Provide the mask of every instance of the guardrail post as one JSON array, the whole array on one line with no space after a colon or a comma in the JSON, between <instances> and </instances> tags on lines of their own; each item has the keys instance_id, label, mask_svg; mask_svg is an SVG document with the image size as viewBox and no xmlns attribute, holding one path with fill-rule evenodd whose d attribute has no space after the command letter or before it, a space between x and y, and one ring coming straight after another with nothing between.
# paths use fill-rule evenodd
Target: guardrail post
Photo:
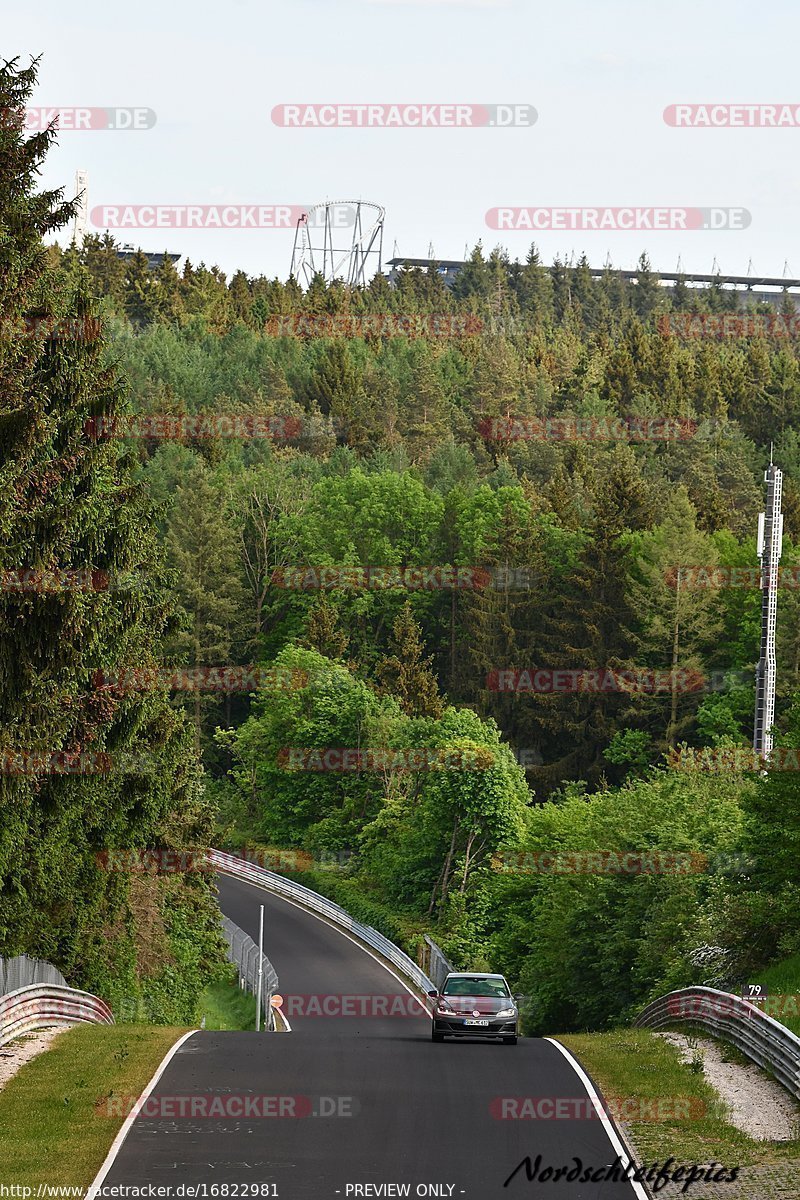
<instances>
[{"instance_id":1,"label":"guardrail post","mask_svg":"<svg viewBox=\"0 0 800 1200\"><path fill-rule=\"evenodd\" d=\"M258 952L258 973L257 996L256 1031L260 1031L260 1025L262 998L263 974L263 936L264 914L264 907L263 903L260 907L259 933Z\"/></svg>"}]
</instances>

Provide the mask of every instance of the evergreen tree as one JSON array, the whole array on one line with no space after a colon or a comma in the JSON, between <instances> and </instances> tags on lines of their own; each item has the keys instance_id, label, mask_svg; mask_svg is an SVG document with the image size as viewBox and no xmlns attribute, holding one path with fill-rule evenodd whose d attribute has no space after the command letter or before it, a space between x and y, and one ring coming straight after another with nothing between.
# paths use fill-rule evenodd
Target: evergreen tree
<instances>
[{"instance_id":1,"label":"evergreen tree","mask_svg":"<svg viewBox=\"0 0 800 1200\"><path fill-rule=\"evenodd\" d=\"M482 243L478 242L465 264L456 277L453 287L453 295L456 300L485 300L492 295L493 273L483 255Z\"/></svg>"},{"instance_id":2,"label":"evergreen tree","mask_svg":"<svg viewBox=\"0 0 800 1200\"><path fill-rule=\"evenodd\" d=\"M710 588L693 588L688 585L689 574L686 569L700 567L712 571L718 560L718 552L710 538L697 530L695 511L684 488L680 488L670 499L668 510L654 529L635 536L636 556L629 592L633 605L640 615L643 659L663 671L671 671L671 685L668 697L669 712L664 714L664 697L644 701L642 707L653 722L661 717L659 733L668 747L674 746L686 730L697 702L697 692L681 689L681 672L702 681L704 664L712 658L722 628L717 594Z\"/></svg>"},{"instance_id":3,"label":"evergreen tree","mask_svg":"<svg viewBox=\"0 0 800 1200\"><path fill-rule=\"evenodd\" d=\"M415 621L410 603L406 602L394 621L390 643L390 653L381 660L378 666L378 676L386 691L396 695L404 711L410 716L431 717L436 718L442 715L444 707L439 693L435 675L431 668L433 657L425 658L420 626Z\"/></svg>"},{"instance_id":4,"label":"evergreen tree","mask_svg":"<svg viewBox=\"0 0 800 1200\"><path fill-rule=\"evenodd\" d=\"M123 301L125 313L132 324L141 329L152 321L156 312L156 301L154 283L146 254L139 248L126 264L123 292Z\"/></svg>"},{"instance_id":5,"label":"evergreen tree","mask_svg":"<svg viewBox=\"0 0 800 1200\"><path fill-rule=\"evenodd\" d=\"M154 667L172 613L160 580L162 566L148 503L118 440L98 435L96 423L124 413L121 383L108 367L100 322L80 280L74 293L59 290L59 277L49 270L42 240L73 216L60 191L36 192L37 182L54 133L49 130L25 139L20 130L0 122L0 326L9 333L0 342L0 575L21 583L0 588L0 743L4 760L0 787L0 955L27 953L53 961L74 985L86 986L115 1004L153 989L169 996L168 963L180 955L182 991L167 1001L162 1018L188 1022L221 950L209 883L202 876L152 880L149 922L138 922L137 892L127 874L100 871L95 855L118 848L167 845L179 848L206 846L211 824L187 730L159 690L130 689L119 683L119 671ZM0 66L0 112L28 108L37 73L36 63L23 70L15 59ZM31 331L24 319L35 314L41 321ZM164 934L156 946L151 938L154 924Z\"/></svg>"},{"instance_id":6,"label":"evergreen tree","mask_svg":"<svg viewBox=\"0 0 800 1200\"><path fill-rule=\"evenodd\" d=\"M110 298L115 307L122 307L124 303L124 287L126 268L124 260L120 258L117 252L117 244L112 236L107 232L102 235L86 234L81 248L80 257L86 267L99 294Z\"/></svg>"},{"instance_id":7,"label":"evergreen tree","mask_svg":"<svg viewBox=\"0 0 800 1200\"><path fill-rule=\"evenodd\" d=\"M601 768L601 754L624 719L632 701L616 683L620 673L639 668L638 616L629 591L630 551L624 536L630 530L647 528L653 517L652 502L629 447L614 448L605 472L599 479L594 499L594 515L576 565L557 586L543 614L542 660L531 665L556 670L597 672L606 681L605 690L576 681L574 691L533 692L519 697L524 745L542 745L546 763L538 774L546 785L566 776L596 782Z\"/></svg>"},{"instance_id":8,"label":"evergreen tree","mask_svg":"<svg viewBox=\"0 0 800 1200\"><path fill-rule=\"evenodd\" d=\"M153 275L151 296L150 296L154 318L168 324L178 324L185 313L181 293L181 281L172 259L165 253Z\"/></svg>"},{"instance_id":9,"label":"evergreen tree","mask_svg":"<svg viewBox=\"0 0 800 1200\"><path fill-rule=\"evenodd\" d=\"M346 343L340 339L325 345L317 355L307 387L308 400L325 416L340 416L346 412L362 388L363 381Z\"/></svg>"},{"instance_id":10,"label":"evergreen tree","mask_svg":"<svg viewBox=\"0 0 800 1200\"><path fill-rule=\"evenodd\" d=\"M645 252L639 258L636 285L634 291L636 312L643 321L647 319L653 311L661 306L664 300L664 292L658 280L652 273L649 258Z\"/></svg>"},{"instance_id":11,"label":"evergreen tree","mask_svg":"<svg viewBox=\"0 0 800 1200\"><path fill-rule=\"evenodd\" d=\"M516 293L523 322L550 324L554 317L553 282L549 273L542 263L536 246L532 243L524 266L517 276Z\"/></svg>"},{"instance_id":12,"label":"evergreen tree","mask_svg":"<svg viewBox=\"0 0 800 1200\"><path fill-rule=\"evenodd\" d=\"M343 660L350 644L346 633L340 626L337 607L323 594L310 611L307 619L305 636L302 640L302 644L331 660Z\"/></svg>"},{"instance_id":13,"label":"evergreen tree","mask_svg":"<svg viewBox=\"0 0 800 1200\"><path fill-rule=\"evenodd\" d=\"M223 498L210 479L208 469L198 463L178 490L168 523L166 541L169 564L176 571L175 594L188 616L187 626L174 634L169 647L177 659L186 661L190 667L232 666L243 661L245 647L245 593L235 532L225 510ZM196 734L199 742L203 728L203 713L216 709L220 695L195 687L192 697Z\"/></svg>"}]
</instances>

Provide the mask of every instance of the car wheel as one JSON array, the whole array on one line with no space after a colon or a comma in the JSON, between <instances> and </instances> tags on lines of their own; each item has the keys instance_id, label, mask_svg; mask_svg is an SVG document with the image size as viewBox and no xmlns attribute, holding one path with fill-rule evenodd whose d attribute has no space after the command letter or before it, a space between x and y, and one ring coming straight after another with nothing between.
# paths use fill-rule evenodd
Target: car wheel
<instances>
[{"instance_id":1,"label":"car wheel","mask_svg":"<svg viewBox=\"0 0 800 1200\"><path fill-rule=\"evenodd\" d=\"M504 1036L502 1040L503 1044L510 1045L516 1045L518 1040L516 1035L512 1036Z\"/></svg>"},{"instance_id":2,"label":"car wheel","mask_svg":"<svg viewBox=\"0 0 800 1200\"><path fill-rule=\"evenodd\" d=\"M444 1039L444 1034L441 1032L439 1032L432 1028L431 1035L431 1040L434 1042L442 1042Z\"/></svg>"}]
</instances>

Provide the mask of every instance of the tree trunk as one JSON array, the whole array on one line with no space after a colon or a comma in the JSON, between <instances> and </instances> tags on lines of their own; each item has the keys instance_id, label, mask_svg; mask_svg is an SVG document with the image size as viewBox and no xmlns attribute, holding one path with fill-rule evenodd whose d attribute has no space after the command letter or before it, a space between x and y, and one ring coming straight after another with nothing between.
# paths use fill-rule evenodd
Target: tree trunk
<instances>
[{"instance_id":1,"label":"tree trunk","mask_svg":"<svg viewBox=\"0 0 800 1200\"><path fill-rule=\"evenodd\" d=\"M460 894L464 894L466 886L470 863L471 850L477 834L474 830L469 836L466 848L464 868L460 888Z\"/></svg>"},{"instance_id":2,"label":"tree trunk","mask_svg":"<svg viewBox=\"0 0 800 1200\"><path fill-rule=\"evenodd\" d=\"M455 816L451 844L445 861L444 876L441 889L441 900L444 904L448 891L452 876L453 864L456 839L459 826L459 822L458 815Z\"/></svg>"},{"instance_id":3,"label":"tree trunk","mask_svg":"<svg viewBox=\"0 0 800 1200\"><path fill-rule=\"evenodd\" d=\"M427 915L431 916L433 912L435 904L437 891L441 888L441 897L443 901L446 895L448 879L448 874L454 854L456 837L458 826L458 817L456 816L453 829L450 846L439 876L433 888L428 910Z\"/></svg>"}]
</instances>

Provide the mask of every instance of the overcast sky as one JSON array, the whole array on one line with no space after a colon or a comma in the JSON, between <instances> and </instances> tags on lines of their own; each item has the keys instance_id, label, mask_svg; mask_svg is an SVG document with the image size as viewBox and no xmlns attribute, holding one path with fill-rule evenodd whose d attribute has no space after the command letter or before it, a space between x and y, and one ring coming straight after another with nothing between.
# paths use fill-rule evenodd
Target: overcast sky
<instances>
[{"instance_id":1,"label":"overcast sky","mask_svg":"<svg viewBox=\"0 0 800 1200\"><path fill-rule=\"evenodd\" d=\"M632 267L643 250L657 269L711 270L714 258L721 272L765 275L800 274L797 228L800 128L674 128L665 123L663 109L674 103L776 102L800 106L796 64L800 20L796 0L768 0L759 7L743 0L605 0L307 0L226 0L139 0L135 5L44 0L29 8L4 0L3 56L42 54L37 105L68 106L138 106L156 111L156 125L142 131L63 131L44 171L45 185L71 188L76 167L88 169L90 208L106 204L308 204L329 199L369 199L386 207L385 254L426 255L431 242L438 258L459 258L480 239L488 250L499 243L523 258L533 238L530 232L499 232L486 226L486 211L496 206L720 206L747 209L753 218L746 230L540 232L535 237L545 261L585 250L592 263ZM531 128L294 129L275 126L270 113L278 103L505 103L534 105L539 118ZM224 269L287 276L294 234L286 230L171 230L121 232L119 239L152 250L169 249Z\"/></svg>"}]
</instances>

